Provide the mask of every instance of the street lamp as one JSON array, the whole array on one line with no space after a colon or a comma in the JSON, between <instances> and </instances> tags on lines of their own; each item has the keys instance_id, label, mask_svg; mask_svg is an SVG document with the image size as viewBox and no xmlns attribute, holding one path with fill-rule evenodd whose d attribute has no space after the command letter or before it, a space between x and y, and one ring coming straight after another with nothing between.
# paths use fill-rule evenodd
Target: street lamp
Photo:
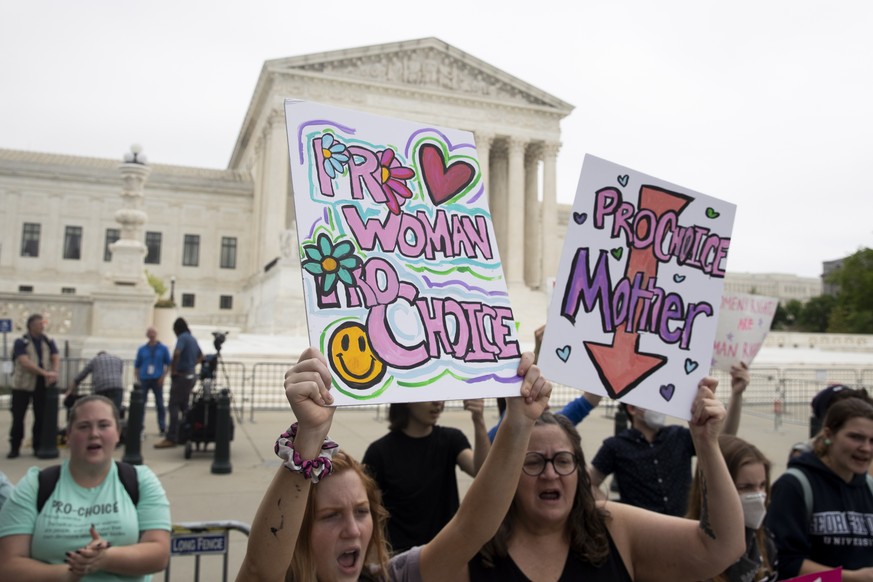
<instances>
[{"instance_id":1,"label":"street lamp","mask_svg":"<svg viewBox=\"0 0 873 582\"><path fill-rule=\"evenodd\" d=\"M124 154L124 162L137 164L146 165L147 161L146 156L142 152L142 146L138 144L134 144L130 146L130 152Z\"/></svg>"},{"instance_id":2,"label":"street lamp","mask_svg":"<svg viewBox=\"0 0 873 582\"><path fill-rule=\"evenodd\" d=\"M171 284L170 295L170 301L173 306L175 306L174 296L175 284L176 280L175 276L171 276L170 280Z\"/></svg>"}]
</instances>

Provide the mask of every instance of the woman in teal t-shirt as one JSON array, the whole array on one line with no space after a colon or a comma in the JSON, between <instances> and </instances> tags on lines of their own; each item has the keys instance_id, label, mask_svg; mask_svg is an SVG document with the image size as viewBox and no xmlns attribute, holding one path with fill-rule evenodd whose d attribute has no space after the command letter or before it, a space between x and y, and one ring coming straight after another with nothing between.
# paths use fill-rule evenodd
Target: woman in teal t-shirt
<instances>
[{"instance_id":1,"label":"woman in teal t-shirt","mask_svg":"<svg viewBox=\"0 0 873 582\"><path fill-rule=\"evenodd\" d=\"M93 395L79 399L72 408L68 429L69 460L63 463L57 483L39 512L37 506L39 467L30 468L0 512L0 562L6 575L15 580L43 579L55 572L59 581L66 575L75 580L151 580L150 574L164 569L168 562L171 523L168 500L156 476L148 467L137 466L138 499L135 504L121 480L113 456L119 437L119 415L112 402L103 396Z\"/></svg>"}]
</instances>

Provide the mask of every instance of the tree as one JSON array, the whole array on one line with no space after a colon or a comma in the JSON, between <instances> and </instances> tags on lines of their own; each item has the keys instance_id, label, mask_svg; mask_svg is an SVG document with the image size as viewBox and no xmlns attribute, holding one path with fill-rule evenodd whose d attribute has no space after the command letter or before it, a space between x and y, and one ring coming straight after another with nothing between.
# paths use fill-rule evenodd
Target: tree
<instances>
[{"instance_id":1,"label":"tree","mask_svg":"<svg viewBox=\"0 0 873 582\"><path fill-rule=\"evenodd\" d=\"M836 297L829 295L824 295L811 298L803 307L797 318L797 324L800 331L818 333L823 333L827 331L829 326L829 320L836 304Z\"/></svg>"},{"instance_id":2,"label":"tree","mask_svg":"<svg viewBox=\"0 0 873 582\"><path fill-rule=\"evenodd\" d=\"M803 305L799 300L793 299L786 302L784 306L782 302L778 303L770 329L773 331L792 331L796 329L797 322L803 309Z\"/></svg>"},{"instance_id":3,"label":"tree","mask_svg":"<svg viewBox=\"0 0 873 582\"><path fill-rule=\"evenodd\" d=\"M771 325L770 331L781 331L787 329L787 312L780 301L777 305Z\"/></svg>"},{"instance_id":4,"label":"tree","mask_svg":"<svg viewBox=\"0 0 873 582\"><path fill-rule=\"evenodd\" d=\"M834 285L838 288L834 308L829 319L828 331L839 333L873 333L873 249L864 248L843 260L842 265L830 273L826 278L827 282Z\"/></svg>"}]
</instances>

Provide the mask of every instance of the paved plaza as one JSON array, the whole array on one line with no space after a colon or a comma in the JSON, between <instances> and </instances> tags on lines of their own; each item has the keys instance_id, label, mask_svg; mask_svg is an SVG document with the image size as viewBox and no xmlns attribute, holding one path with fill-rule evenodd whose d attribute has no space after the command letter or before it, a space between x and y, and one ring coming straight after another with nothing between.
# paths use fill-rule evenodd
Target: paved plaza
<instances>
[{"instance_id":1,"label":"paved plaza","mask_svg":"<svg viewBox=\"0 0 873 582\"><path fill-rule=\"evenodd\" d=\"M290 411L255 411L253 422L247 414L242 423L235 420L235 433L231 448L232 471L228 474L212 474L213 444L207 452L194 452L190 459L185 460L183 447L155 450L152 445L160 440L151 408L145 418L146 439L142 444L143 460L159 477L170 499L173 523L233 519L250 525L263 493L280 463L272 451L276 437L294 420ZM749 412L742 417L739 435L757 445L772 460L775 477L782 473L791 444L806 438L808 430L806 425L786 424L775 430L772 417ZM361 409L348 408L337 411L330 435L341 447L360 459L369 443L387 432L386 407ZM579 425L587 461L592 458L603 439L614 433L614 421L601 406ZM43 467L56 463L59 459L43 460L34 458L28 449L22 448L23 457L13 460L4 459L8 448L3 446L0 467L16 483L31 465ZM245 550L246 536L238 532L230 532L228 578L234 579ZM460 428L474 442L468 413L456 407L448 407L439 424ZM171 580L189 581L194 579L194 557L181 556L172 558ZM201 581L221 580L222 558L205 555L201 560ZM11 417L7 410L0 413L0 434L8 435ZM485 418L490 427L497 419L497 410L492 401ZM471 478L459 471L459 483L463 493L469 485ZM117 458L122 459L125 449L119 448ZM155 581L163 580L163 575L157 575ZM27 425L29 431L31 420L28 414ZM67 451L60 449L62 459Z\"/></svg>"}]
</instances>

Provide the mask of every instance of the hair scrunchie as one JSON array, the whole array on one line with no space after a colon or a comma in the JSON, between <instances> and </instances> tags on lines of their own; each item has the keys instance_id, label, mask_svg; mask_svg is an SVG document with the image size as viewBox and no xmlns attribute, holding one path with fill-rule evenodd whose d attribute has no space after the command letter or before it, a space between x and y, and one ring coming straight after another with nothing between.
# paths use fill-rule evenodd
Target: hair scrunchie
<instances>
[{"instance_id":1,"label":"hair scrunchie","mask_svg":"<svg viewBox=\"0 0 873 582\"><path fill-rule=\"evenodd\" d=\"M278 437L274 447L275 454L285 461L283 465L290 471L301 473L307 479L311 479L314 484L329 475L332 469L331 459L340 445L326 437L321 448L321 454L312 460L304 460L294 448L294 440L297 434L298 424L296 422Z\"/></svg>"}]
</instances>

